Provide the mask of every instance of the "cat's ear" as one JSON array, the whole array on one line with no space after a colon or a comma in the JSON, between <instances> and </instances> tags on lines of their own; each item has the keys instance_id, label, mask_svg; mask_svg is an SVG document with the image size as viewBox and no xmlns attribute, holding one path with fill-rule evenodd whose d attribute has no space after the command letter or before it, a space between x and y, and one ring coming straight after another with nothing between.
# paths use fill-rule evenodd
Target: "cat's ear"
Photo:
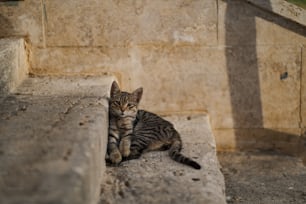
<instances>
[{"instance_id":1,"label":"cat's ear","mask_svg":"<svg viewBox=\"0 0 306 204\"><path fill-rule=\"evenodd\" d=\"M110 94L111 98L112 97L116 94L120 93L120 89L119 86L115 80L112 84Z\"/></svg>"},{"instance_id":2,"label":"cat's ear","mask_svg":"<svg viewBox=\"0 0 306 204\"><path fill-rule=\"evenodd\" d=\"M141 87L137 89L133 92L133 95L137 103L139 103L141 99L143 92L143 88Z\"/></svg>"}]
</instances>

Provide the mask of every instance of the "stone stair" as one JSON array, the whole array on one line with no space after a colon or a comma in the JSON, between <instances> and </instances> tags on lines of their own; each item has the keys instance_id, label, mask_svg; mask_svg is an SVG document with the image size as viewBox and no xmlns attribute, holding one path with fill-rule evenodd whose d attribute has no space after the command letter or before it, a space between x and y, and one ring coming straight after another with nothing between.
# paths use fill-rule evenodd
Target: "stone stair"
<instances>
[{"instance_id":1,"label":"stone stair","mask_svg":"<svg viewBox=\"0 0 306 204\"><path fill-rule=\"evenodd\" d=\"M106 146L108 118L108 113L106 95L109 91L110 84L114 79L113 77L91 78L45 78L29 78L24 81L14 94L10 94L1 99L0 120L0 203L12 204L19 203L44 203L91 204L96 203L100 192L99 188L105 165L104 161Z\"/></svg>"},{"instance_id":2,"label":"stone stair","mask_svg":"<svg viewBox=\"0 0 306 204\"><path fill-rule=\"evenodd\" d=\"M182 134L183 140L185 144L183 152L201 163L203 167L200 171L195 170L172 161L165 152L154 152L143 155L142 159L125 162L119 167L105 167L105 157L107 138L108 114L108 106L107 99L112 81L117 79L111 76L89 77L28 77L26 54L23 39L0 39L0 73L0 139L0 204L42 204L47 203L62 204L129 203L225 203L224 188L224 179L219 169L214 138L210 128L208 117L206 114L167 116Z\"/></svg>"},{"instance_id":3,"label":"stone stair","mask_svg":"<svg viewBox=\"0 0 306 204\"><path fill-rule=\"evenodd\" d=\"M140 204L145 203L168 204L194 203L197 204L225 204L225 188L224 179L219 167L219 163L216 154L216 147L214 138L211 129L208 116L204 114L192 115L186 115L166 116L165 118L173 123L177 129L181 134L183 142L183 148L182 152L200 163L202 167L201 170L196 170L171 160L166 152L151 152L144 154L139 160L132 160L122 163L120 167L107 167L105 176L101 188L101 197L100 204L108 204L115 203L122 204Z\"/></svg>"}]
</instances>

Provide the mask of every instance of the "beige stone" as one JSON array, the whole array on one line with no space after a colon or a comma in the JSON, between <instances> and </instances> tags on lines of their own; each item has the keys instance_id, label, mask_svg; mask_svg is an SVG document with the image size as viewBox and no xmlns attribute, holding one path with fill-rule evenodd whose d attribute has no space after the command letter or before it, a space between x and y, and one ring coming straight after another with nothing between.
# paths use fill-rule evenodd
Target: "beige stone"
<instances>
[{"instance_id":1,"label":"beige stone","mask_svg":"<svg viewBox=\"0 0 306 204\"><path fill-rule=\"evenodd\" d=\"M291 47L258 47L256 52L252 46L228 49L216 48L210 48L178 47L170 49L164 48L153 49L141 48L138 52L142 55L140 64L133 66L131 80L129 89L133 89L144 85L144 93L143 104L146 109L157 111L174 111L207 109L210 115L213 127L226 128L230 127L241 128L257 128L261 127L272 128L297 128L299 124L299 90L300 80L299 76L301 60L299 48ZM281 80L281 74L288 72L288 77Z\"/></svg>"},{"instance_id":2,"label":"beige stone","mask_svg":"<svg viewBox=\"0 0 306 204\"><path fill-rule=\"evenodd\" d=\"M234 45L251 44L255 44L259 45L263 44L268 45L300 45L306 42L306 32L303 26L296 24L272 14L245 2L237 1L225 1L219 0L219 30L219 44Z\"/></svg>"},{"instance_id":3,"label":"beige stone","mask_svg":"<svg viewBox=\"0 0 306 204\"><path fill-rule=\"evenodd\" d=\"M300 66L301 62L300 55L300 48L281 46L253 46L226 48L218 47L204 47L182 46L167 47L161 46L137 46L129 48L84 48L40 49L34 50L35 56L33 60L34 73L63 74L67 73L100 74L109 72L118 75L124 89L131 91L143 85L144 91L142 107L155 112L203 111L208 110L210 115L213 127L224 128L258 128L262 127L271 128L297 128L299 123L299 106ZM281 75L287 72L288 76L281 80Z\"/></svg>"},{"instance_id":4,"label":"beige stone","mask_svg":"<svg viewBox=\"0 0 306 204\"><path fill-rule=\"evenodd\" d=\"M37 46L43 46L44 39L43 38L43 28L42 11L41 0L26 0L24 1L18 1L0 2L0 37L9 37L14 36L25 37L29 39L31 43Z\"/></svg>"},{"instance_id":5,"label":"beige stone","mask_svg":"<svg viewBox=\"0 0 306 204\"><path fill-rule=\"evenodd\" d=\"M300 49L295 47L285 47L263 46L256 49L254 54L254 47L241 47L229 49L209 48L199 48L189 47L168 49L148 50L140 49L142 62L137 69L134 65L133 69L138 71L134 73L134 80L130 80L136 85L130 84L134 88L141 85L151 94L148 96L144 94L144 104L146 108L158 111L174 110L175 111L184 110L207 109L211 117L213 127L217 127L256 128L261 127L272 128L298 128L299 122L299 117L300 67L301 63L300 54ZM288 77L281 80L281 75L288 72ZM222 63L226 61L226 66Z\"/></svg>"},{"instance_id":6,"label":"beige stone","mask_svg":"<svg viewBox=\"0 0 306 204\"><path fill-rule=\"evenodd\" d=\"M274 47L262 47L257 51L258 59L258 67L260 74L260 81L263 121L263 127L268 128L299 128L300 118L300 102L301 78L300 74L301 72L301 47L280 47L276 46Z\"/></svg>"},{"instance_id":7,"label":"beige stone","mask_svg":"<svg viewBox=\"0 0 306 204\"><path fill-rule=\"evenodd\" d=\"M117 76L123 90L131 91L141 86L145 89L141 107L148 110L162 114L187 112L193 114L207 111L210 115L211 125L216 129L262 129L295 129L300 127L301 119L305 111L304 104L304 90L300 74L304 72L302 68L301 46L306 44L306 32L303 26L282 17L275 15L277 9L280 15L285 16L280 9L274 8L276 1L255 4L253 0L239 1L211 1L205 0L185 1L181 0L169 1L112 1L84 0L72 1L47 0L37 1L30 0L18 3L16 7L8 7L6 3L0 3L1 15L13 23L12 29L1 32L18 36L27 31L33 44L30 54L31 73L39 75L98 75L111 74ZM29 31L20 29L19 13L31 12L33 8L37 8L28 18L36 22L38 30L28 26ZM33 36L38 41L33 41ZM270 5L272 10L267 9ZM23 10L28 7L28 11Z\"/></svg>"},{"instance_id":8,"label":"beige stone","mask_svg":"<svg viewBox=\"0 0 306 204\"><path fill-rule=\"evenodd\" d=\"M217 40L217 15L216 2L208 0L185 1L181 0L167 1L160 0L148 1L120 1L74 0L45 0L48 19L46 29L47 46L125 46L131 44L166 43L183 44L205 44L207 45L216 44Z\"/></svg>"},{"instance_id":9,"label":"beige stone","mask_svg":"<svg viewBox=\"0 0 306 204\"><path fill-rule=\"evenodd\" d=\"M299 116L300 106L299 102L300 82L300 69L301 63L299 47L273 46L240 46L226 49L227 71L229 75L229 88L232 111L233 124L229 123L220 123L213 127L228 128L232 127L239 128L258 128L262 127L269 128L299 128Z\"/></svg>"},{"instance_id":10,"label":"beige stone","mask_svg":"<svg viewBox=\"0 0 306 204\"><path fill-rule=\"evenodd\" d=\"M205 111L207 108L207 102L212 89L216 89L214 95L219 93L218 87L222 86L221 89L226 89L227 85L227 80L223 70L224 64L217 63L220 57L224 56L224 49L214 48L193 47L189 46L183 47L168 47L158 46L154 47L148 46L138 46L130 48L102 49L96 48L76 49L72 48L54 49L38 49L33 51L33 72L52 74L79 73L88 73L95 74L108 72L116 74L121 73L118 77L123 84L122 88L131 91L140 86L144 86L144 95L142 103L142 107L152 111L163 112L198 111ZM217 79L219 83L214 83Z\"/></svg>"},{"instance_id":11,"label":"beige stone","mask_svg":"<svg viewBox=\"0 0 306 204\"><path fill-rule=\"evenodd\" d=\"M215 136L218 151L231 151L238 150L242 151L259 150L273 150L292 155L299 155L303 152L302 145L303 138L300 137L301 133L301 129L297 128L289 129L276 129L254 128L242 129L212 129Z\"/></svg>"},{"instance_id":12,"label":"beige stone","mask_svg":"<svg viewBox=\"0 0 306 204\"><path fill-rule=\"evenodd\" d=\"M301 126L305 128L306 126L306 43L302 48L302 63L301 80L302 80L301 87L301 115L300 113L301 121Z\"/></svg>"}]
</instances>

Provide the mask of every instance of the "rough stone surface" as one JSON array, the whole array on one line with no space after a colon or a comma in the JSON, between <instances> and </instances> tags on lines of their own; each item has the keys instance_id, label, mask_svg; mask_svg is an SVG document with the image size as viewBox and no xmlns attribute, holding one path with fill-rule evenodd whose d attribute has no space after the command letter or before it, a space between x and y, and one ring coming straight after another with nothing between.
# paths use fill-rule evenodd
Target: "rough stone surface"
<instances>
[{"instance_id":1,"label":"rough stone surface","mask_svg":"<svg viewBox=\"0 0 306 204\"><path fill-rule=\"evenodd\" d=\"M205 115L182 115L178 116L165 117L170 121L173 122L178 131L180 132L184 143L183 153L198 161L202 166L202 170L195 170L187 166L178 163L170 159L167 152L152 152L144 154L140 159L124 162L118 167L107 167L105 179L102 184L101 199L100 204L113 203L194 203L220 204L225 203L224 186L224 179L219 169L219 164L216 155L216 148L214 138L210 128L208 117Z\"/></svg>"},{"instance_id":2,"label":"rough stone surface","mask_svg":"<svg viewBox=\"0 0 306 204\"><path fill-rule=\"evenodd\" d=\"M273 150L296 156L301 156L304 152L304 140L301 136L301 128L291 128L287 129L281 128L277 129L257 128L249 128L241 129L243 128L233 129L214 129L213 132L215 136L216 142L218 145L218 150L230 151L237 150L243 151L256 150Z\"/></svg>"},{"instance_id":3,"label":"rough stone surface","mask_svg":"<svg viewBox=\"0 0 306 204\"><path fill-rule=\"evenodd\" d=\"M105 167L104 159L106 148L108 120L108 108L106 99L113 77L105 77L95 79L49 78L29 79L25 80L20 89L14 94L1 98L0 119L0 202L9 204L18 203L68 203L92 204L97 202L102 174ZM62 88L51 91L54 84Z\"/></svg>"},{"instance_id":4,"label":"rough stone surface","mask_svg":"<svg viewBox=\"0 0 306 204\"><path fill-rule=\"evenodd\" d=\"M146 92L142 106L156 112L199 112L207 110L211 116L212 128L217 129L244 129L248 128L287 129L297 129L301 123L301 100L303 92L300 77L302 70L301 47L306 44L305 15L306 11L280 0L263 1L247 0L230 1L226 0L200 0L190 1L180 0L166 1L158 0L150 1L70 0L65 1L55 0L28 1L0 3L0 25L6 29L0 30L0 36L25 36L31 44L30 61L31 73L39 75L99 75L110 73L118 78L124 89L131 90L143 85Z\"/></svg>"},{"instance_id":5,"label":"rough stone surface","mask_svg":"<svg viewBox=\"0 0 306 204\"><path fill-rule=\"evenodd\" d=\"M192 46L180 47L169 47L158 46L154 47L148 46L138 46L130 48L87 48L82 50L73 48L53 49L42 49L34 50L37 54L33 61L34 69L40 74L48 73L53 74L60 72L67 74L75 74L79 72L83 74L92 73L100 74L109 72L115 75L121 82L124 89L131 90L143 85L145 92L142 104L144 107L156 112L183 111L188 111L205 110L207 106L206 102L208 98L207 94L212 93L206 91L206 87L211 88L217 87L217 84L213 83L208 78L214 79L220 76L222 87L226 87L227 83L226 75L222 73L223 64L218 62L218 58L224 56L224 50L217 48L191 47ZM172 80L168 80L168 76L176 76ZM62 59L59 65L57 59ZM209 82L211 86L204 84ZM210 58L209 62L204 60ZM181 84L184 80L184 85Z\"/></svg>"},{"instance_id":6,"label":"rough stone surface","mask_svg":"<svg viewBox=\"0 0 306 204\"><path fill-rule=\"evenodd\" d=\"M13 37L11 36L27 37L30 41L32 43L36 46L43 46L44 42L44 38L43 34L44 32L42 10L43 12L42 5L43 1L39 0L26 0L24 1L16 1L0 2L0 27L1 25L0 33L0 37Z\"/></svg>"},{"instance_id":7,"label":"rough stone surface","mask_svg":"<svg viewBox=\"0 0 306 204\"><path fill-rule=\"evenodd\" d=\"M305 163L298 158L276 153L270 151L266 152L253 152L249 153L238 152L232 153L226 152L217 154L222 167L222 171L225 177L226 185L227 204L259 204L257 203L266 204L270 204L274 203L281 204L287 204L291 203L298 204L305 204L306 200L306 191L305 187L306 175L306 170Z\"/></svg>"},{"instance_id":8,"label":"rough stone surface","mask_svg":"<svg viewBox=\"0 0 306 204\"><path fill-rule=\"evenodd\" d=\"M79 72L84 74L91 73L101 74L109 72L117 76L126 90L132 90L142 86L145 92L142 102L142 106L155 112L203 111L208 109L211 119L213 128L257 128L261 127L272 128L297 128L299 121L299 113L301 50L299 46L240 46L226 48L220 47L201 47L185 46L181 47L143 46L139 46L131 48L101 49L97 48L77 49L73 48L51 49L39 49L33 63L37 67L44 68L37 73L44 73L55 74L61 71L65 73L75 74ZM288 73L286 77L281 79L281 75ZM61 64L57 62L61 57ZM170 81L169 76L173 77Z\"/></svg>"},{"instance_id":9,"label":"rough stone surface","mask_svg":"<svg viewBox=\"0 0 306 204\"><path fill-rule=\"evenodd\" d=\"M305 27L291 22L291 21L261 9L246 2L247 0L239 1L219 0L219 18L218 27L219 25L218 34L219 44L228 46L233 45L251 45L249 44L258 45L300 45L306 42L306 32ZM257 3L260 4L266 4L267 8L270 1L257 1L265 3ZM301 12L306 14L306 12L303 8ZM306 22L305 18L303 22Z\"/></svg>"},{"instance_id":10,"label":"rough stone surface","mask_svg":"<svg viewBox=\"0 0 306 204\"><path fill-rule=\"evenodd\" d=\"M292 20L296 22L305 26L306 26L306 20L305 22L306 17L306 13L304 9L300 7L286 1L282 0L271 0L267 1L263 0L245 0L265 10L274 12L274 13L284 17Z\"/></svg>"},{"instance_id":11,"label":"rough stone surface","mask_svg":"<svg viewBox=\"0 0 306 204\"><path fill-rule=\"evenodd\" d=\"M28 72L28 62L25 47L25 43L23 39L10 39L0 39L0 94L6 94L12 91L25 79Z\"/></svg>"},{"instance_id":12,"label":"rough stone surface","mask_svg":"<svg viewBox=\"0 0 306 204\"><path fill-rule=\"evenodd\" d=\"M46 7L48 18L46 29L47 46L125 46L131 44L141 44L167 42L182 44L191 44L195 43L202 44L216 44L217 40L216 29L217 31L217 16L216 1L205 0L187 1L182 0L166 1L161 0L149 1L115 1L105 0L101 1L93 0L67 0L64 2L60 0L46 0Z\"/></svg>"},{"instance_id":13,"label":"rough stone surface","mask_svg":"<svg viewBox=\"0 0 306 204\"><path fill-rule=\"evenodd\" d=\"M306 44L305 44L302 49L302 72L301 79L302 81L301 88L301 121L302 119L301 124L303 127L306 127Z\"/></svg>"},{"instance_id":14,"label":"rough stone surface","mask_svg":"<svg viewBox=\"0 0 306 204\"><path fill-rule=\"evenodd\" d=\"M299 117L300 107L300 82L301 60L301 51L299 47L266 46L250 47L241 47L239 46L226 49L227 71L229 78L229 86L232 114L233 124L219 123L217 127L226 128L234 127L235 128L298 128L300 119ZM210 109L217 111L213 106Z\"/></svg>"}]
</instances>

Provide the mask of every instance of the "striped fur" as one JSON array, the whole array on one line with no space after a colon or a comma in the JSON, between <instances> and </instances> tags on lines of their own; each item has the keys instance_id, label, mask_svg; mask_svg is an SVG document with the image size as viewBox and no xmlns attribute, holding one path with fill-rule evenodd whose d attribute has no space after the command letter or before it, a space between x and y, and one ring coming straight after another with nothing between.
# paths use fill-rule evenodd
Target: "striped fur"
<instances>
[{"instance_id":1,"label":"striped fur","mask_svg":"<svg viewBox=\"0 0 306 204\"><path fill-rule=\"evenodd\" d=\"M181 154L182 142L179 134L171 123L167 121L155 114L142 110L138 110L138 105L142 95L142 88L140 88L131 93L124 92L120 91L119 87L116 82L113 82L111 91L110 106L110 119L109 128L108 151L109 156L112 163L117 164L121 162L122 158L127 159L132 159L139 158L143 152L158 150L169 150L169 156L176 161L190 166L196 169L200 169L201 167L198 163Z\"/></svg>"},{"instance_id":2,"label":"striped fur","mask_svg":"<svg viewBox=\"0 0 306 204\"><path fill-rule=\"evenodd\" d=\"M135 121L138 108L137 107L142 95L142 88L138 89L132 93L129 93L120 91L118 84L114 81L111 88L111 96L109 102L109 126L108 151L109 158L113 164L118 164L122 161L122 157L129 157L130 153L131 139L133 132L134 121Z\"/></svg>"}]
</instances>

